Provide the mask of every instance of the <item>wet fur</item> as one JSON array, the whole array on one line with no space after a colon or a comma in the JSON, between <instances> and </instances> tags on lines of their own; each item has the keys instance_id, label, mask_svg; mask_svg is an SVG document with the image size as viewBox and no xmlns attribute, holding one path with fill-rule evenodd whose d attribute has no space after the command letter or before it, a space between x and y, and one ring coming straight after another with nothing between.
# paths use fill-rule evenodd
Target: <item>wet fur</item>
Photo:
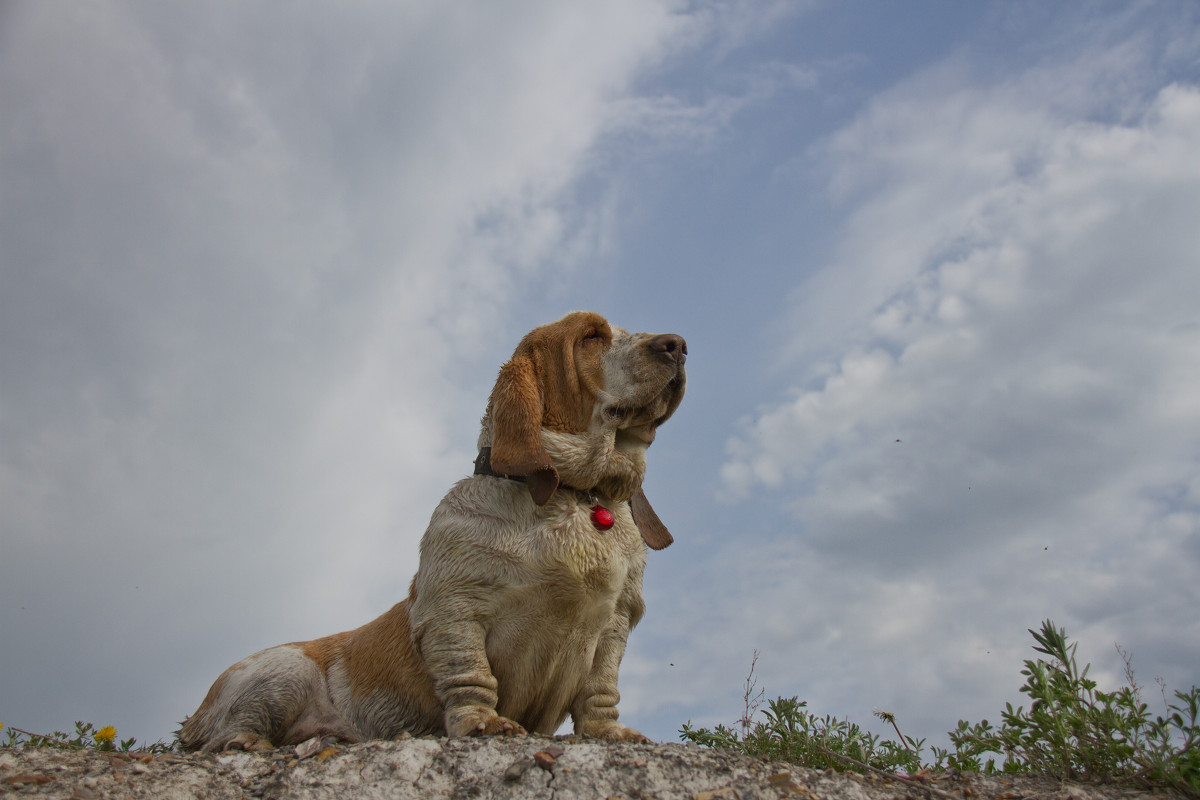
<instances>
[{"instance_id":1,"label":"wet fur","mask_svg":"<svg viewBox=\"0 0 1200 800\"><path fill-rule=\"evenodd\" d=\"M683 397L685 345L680 337L625 333L594 313L576 312L528 334L500 372L483 420L478 446L491 448L491 474L459 480L436 507L420 546L420 565L406 598L366 626L320 639L277 646L255 654L226 669L177 734L187 749L264 748L298 743L314 736L333 735L348 741L394 737L402 733L446 735L552 733L571 715L577 733L613 740L642 741L646 737L618 722L618 669L628 634L643 615L642 583L647 544L660 550L672 541L640 489L645 472L645 449ZM615 526L602 532L591 523L591 505L597 500L613 511Z\"/></svg>"}]
</instances>

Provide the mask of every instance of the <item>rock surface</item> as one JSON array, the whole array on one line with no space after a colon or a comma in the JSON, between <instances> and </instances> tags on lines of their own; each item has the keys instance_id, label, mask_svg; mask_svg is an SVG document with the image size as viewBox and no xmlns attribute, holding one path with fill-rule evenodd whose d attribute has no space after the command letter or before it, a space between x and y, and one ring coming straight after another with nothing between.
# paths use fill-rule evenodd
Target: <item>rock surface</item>
<instances>
[{"instance_id":1,"label":"rock surface","mask_svg":"<svg viewBox=\"0 0 1200 800\"><path fill-rule=\"evenodd\" d=\"M962 775L938 776L936 780L914 781L807 770L730 753L677 744L608 744L587 740L517 737L456 739L416 738L338 746L315 741L263 753L232 752L217 755L135 754L21 748L0 750L0 797L41 797L92 800L107 798L192 799L251 798L313 800L320 798L421 798L552 798L559 800L610 798L646 798L708 800L794 797L809 800L882 800L901 797L976 800L1119 800L1173 796L1166 792L1143 792L1121 787L1066 784L1033 778L1014 780Z\"/></svg>"}]
</instances>

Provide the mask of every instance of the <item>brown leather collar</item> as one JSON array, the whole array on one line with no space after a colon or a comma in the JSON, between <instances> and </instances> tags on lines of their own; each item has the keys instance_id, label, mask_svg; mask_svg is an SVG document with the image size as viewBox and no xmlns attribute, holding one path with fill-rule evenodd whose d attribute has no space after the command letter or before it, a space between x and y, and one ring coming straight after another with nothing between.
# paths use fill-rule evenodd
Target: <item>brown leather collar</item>
<instances>
[{"instance_id":1,"label":"brown leather collar","mask_svg":"<svg viewBox=\"0 0 1200 800\"><path fill-rule=\"evenodd\" d=\"M490 461L491 447L482 447L474 463L474 475L481 475L501 477L520 482L525 482L524 476L510 476L501 474L496 472L491 468Z\"/></svg>"},{"instance_id":2,"label":"brown leather collar","mask_svg":"<svg viewBox=\"0 0 1200 800\"><path fill-rule=\"evenodd\" d=\"M636 525L644 541L651 549L661 550L673 543L673 538L651 506L640 488L629 501L631 514ZM522 483L527 483L526 476L514 476L498 473L493 470L490 463L491 447L483 447L474 463L474 475L498 477ZM557 488L567 489L575 493L581 501L593 504L598 502L598 493L594 490L582 490L575 487L561 485Z\"/></svg>"},{"instance_id":3,"label":"brown leather collar","mask_svg":"<svg viewBox=\"0 0 1200 800\"><path fill-rule=\"evenodd\" d=\"M527 476L510 475L497 472L492 469L490 461L491 447L482 447L474 463L474 475L493 476L521 483L527 483ZM572 491L580 498L593 504L598 502L598 492L594 489L586 489L560 484L557 488Z\"/></svg>"}]
</instances>

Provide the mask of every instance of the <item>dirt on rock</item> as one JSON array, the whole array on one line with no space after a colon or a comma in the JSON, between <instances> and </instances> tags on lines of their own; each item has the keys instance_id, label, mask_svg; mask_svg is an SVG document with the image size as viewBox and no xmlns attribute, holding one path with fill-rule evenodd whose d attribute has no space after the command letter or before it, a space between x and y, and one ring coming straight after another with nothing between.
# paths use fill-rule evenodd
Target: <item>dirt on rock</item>
<instances>
[{"instance_id":1,"label":"dirt on rock","mask_svg":"<svg viewBox=\"0 0 1200 800\"><path fill-rule=\"evenodd\" d=\"M881 800L906 797L936 800L1127 800L1178 797L1169 791L1146 791L1124 786L1063 783L1042 778L1006 778L959 774L905 779L811 770L683 744L611 744L572 738L515 737L454 739L410 738L345 746L316 741L262 753L232 752L213 755L147 754L22 748L0 749L0 797L44 797L59 800L100 800L110 798L198 799L255 798L290 800L404 798L508 798L709 800L793 797L808 800Z\"/></svg>"}]
</instances>

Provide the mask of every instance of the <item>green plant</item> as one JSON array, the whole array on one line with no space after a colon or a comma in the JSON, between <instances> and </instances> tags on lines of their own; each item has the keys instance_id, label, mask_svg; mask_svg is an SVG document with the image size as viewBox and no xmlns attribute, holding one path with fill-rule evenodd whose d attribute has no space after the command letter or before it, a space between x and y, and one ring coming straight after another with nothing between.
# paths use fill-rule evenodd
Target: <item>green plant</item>
<instances>
[{"instance_id":1,"label":"green plant","mask_svg":"<svg viewBox=\"0 0 1200 800\"><path fill-rule=\"evenodd\" d=\"M1200 729L1200 689L1174 693L1177 703L1166 702L1168 714L1152 720L1134 678L1129 655L1117 647L1125 662L1128 685L1107 693L1087 676L1090 664L1079 669L1075 656L1077 643L1069 643L1065 632L1046 619L1039 631L1030 630L1037 644L1033 648L1050 659L1026 660L1021 674L1027 677L1020 691L1032 699L1029 710L1007 704L998 730L985 721L972 725L963 720L949 735L956 752L934 749L936 765L976 771L1036 772L1064 779L1106 781L1141 779L1200 795ZM999 771L990 755L1003 758Z\"/></svg>"},{"instance_id":2,"label":"green plant","mask_svg":"<svg viewBox=\"0 0 1200 800\"><path fill-rule=\"evenodd\" d=\"M1049 658L1024 661L1025 684L1019 690L1031 697L1030 709L1006 707L998 730L986 720L973 724L961 720L949 736L954 751L931 747L932 763L922 764L923 741L902 734L891 712L874 712L897 731L898 742L877 737L846 721L813 715L797 697L770 700L762 720L752 721L763 692L755 694L754 661L745 688L746 709L738 730L721 725L697 729L686 723L679 732L683 740L815 768L914 774L923 769L942 771L953 769L975 772L1037 773L1063 779L1098 781L1130 781L1170 787L1200 798L1200 689L1174 693L1174 703L1163 693L1167 714L1152 719L1134 677L1131 657L1118 646L1117 650L1125 662L1128 685L1111 692L1102 691L1087 675L1091 664L1079 668L1075 659L1077 644L1069 642L1065 632L1046 619L1039 631L1032 630L1036 651Z\"/></svg>"},{"instance_id":3,"label":"green plant","mask_svg":"<svg viewBox=\"0 0 1200 800\"><path fill-rule=\"evenodd\" d=\"M681 739L714 748L734 749L750 755L811 767L864 772L874 769L889 771L917 771L920 767L920 752L924 742L901 736L901 744L879 738L854 724L828 716L819 717L807 710L807 703L796 698L778 698L768 702L768 708L761 712L765 720L753 719L761 705L763 691L758 691L754 673L759 654L755 651L744 687L744 712L738 723L741 731L719 724L713 729L693 728L689 720L680 731ZM878 716L895 724L894 717L886 712L876 712Z\"/></svg>"},{"instance_id":4,"label":"green plant","mask_svg":"<svg viewBox=\"0 0 1200 800\"><path fill-rule=\"evenodd\" d=\"M924 742L905 737L902 744L882 739L853 723L828 716L819 717L808 711L806 702L794 697L771 700L763 714L765 721L756 721L742 734L721 724L712 729L694 729L688 722L681 728L681 738L707 747L734 749L750 755L789 762L807 767L843 771L865 772L874 769L889 772L917 772L920 768L920 752Z\"/></svg>"},{"instance_id":5,"label":"green plant","mask_svg":"<svg viewBox=\"0 0 1200 800\"><path fill-rule=\"evenodd\" d=\"M165 752L171 749L170 745L161 742L146 746L137 747L135 738L117 741L116 730L113 726L105 726L97 729L90 723L76 722L74 735L59 731L49 734L38 734L16 728L4 729L4 740L0 743L0 747L24 747L66 749L92 749L100 751L117 751L124 752L135 750L146 752Z\"/></svg>"}]
</instances>

